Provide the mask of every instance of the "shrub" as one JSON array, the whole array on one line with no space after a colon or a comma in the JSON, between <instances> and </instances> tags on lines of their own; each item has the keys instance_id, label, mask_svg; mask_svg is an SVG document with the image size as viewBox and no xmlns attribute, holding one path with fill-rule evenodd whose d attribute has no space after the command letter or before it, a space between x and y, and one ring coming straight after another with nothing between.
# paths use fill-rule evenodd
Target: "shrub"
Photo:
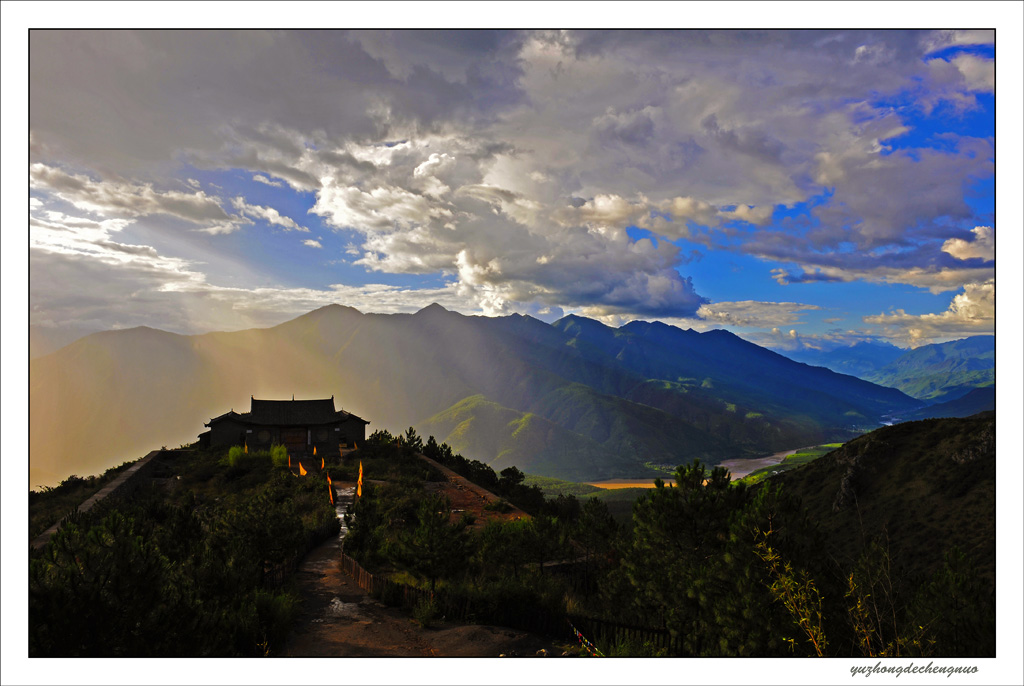
<instances>
[{"instance_id":1,"label":"shrub","mask_svg":"<svg viewBox=\"0 0 1024 686\"><path fill-rule=\"evenodd\" d=\"M422 628L429 628L433 622L437 617L439 610L434 598L426 598L419 601L413 609L413 617Z\"/></svg>"},{"instance_id":2,"label":"shrub","mask_svg":"<svg viewBox=\"0 0 1024 686\"><path fill-rule=\"evenodd\" d=\"M498 512L504 514L512 511L511 505L505 501L500 499L498 500L488 502L484 507L485 510Z\"/></svg>"},{"instance_id":3,"label":"shrub","mask_svg":"<svg viewBox=\"0 0 1024 686\"><path fill-rule=\"evenodd\" d=\"M273 445L270 450L270 455L272 463L275 467L286 467L288 464L288 456L286 447L283 445Z\"/></svg>"},{"instance_id":4,"label":"shrub","mask_svg":"<svg viewBox=\"0 0 1024 686\"><path fill-rule=\"evenodd\" d=\"M231 467L235 467L239 465L245 454L243 446L231 446L227 456L227 465Z\"/></svg>"}]
</instances>

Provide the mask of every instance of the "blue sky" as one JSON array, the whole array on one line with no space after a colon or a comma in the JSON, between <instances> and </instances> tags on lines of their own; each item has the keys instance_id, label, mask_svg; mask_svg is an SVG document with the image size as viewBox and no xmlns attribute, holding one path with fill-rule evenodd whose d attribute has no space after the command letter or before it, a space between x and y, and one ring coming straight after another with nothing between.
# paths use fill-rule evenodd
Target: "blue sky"
<instances>
[{"instance_id":1,"label":"blue sky","mask_svg":"<svg viewBox=\"0 0 1024 686\"><path fill-rule=\"evenodd\" d=\"M995 49L992 31L831 31L337 32L33 32L30 37L30 322L43 330L95 330L146 325L187 334L272 325L334 301L368 312L412 312L432 302L468 314L530 314L549 321L573 312L618 325L639 317L702 330L723 326L763 345L784 349L839 346L874 338L906 347L995 331Z\"/></svg>"}]
</instances>

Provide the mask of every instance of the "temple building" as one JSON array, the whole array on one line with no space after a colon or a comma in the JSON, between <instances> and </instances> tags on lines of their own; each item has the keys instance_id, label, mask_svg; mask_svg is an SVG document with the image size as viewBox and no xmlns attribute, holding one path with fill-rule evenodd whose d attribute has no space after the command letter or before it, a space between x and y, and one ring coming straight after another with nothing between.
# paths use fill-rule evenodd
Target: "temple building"
<instances>
[{"instance_id":1,"label":"temple building","mask_svg":"<svg viewBox=\"0 0 1024 686\"><path fill-rule=\"evenodd\" d=\"M291 456L302 456L313 453L315 446L320 455L332 454L341 447L349 447L365 439L365 427L370 422L343 410L336 410L333 396L328 399L298 400L261 400L251 397L250 412L237 413L232 410L210 420L203 425L210 429L199 435L200 446L247 445L250 450L268 449L274 444L283 444Z\"/></svg>"}]
</instances>

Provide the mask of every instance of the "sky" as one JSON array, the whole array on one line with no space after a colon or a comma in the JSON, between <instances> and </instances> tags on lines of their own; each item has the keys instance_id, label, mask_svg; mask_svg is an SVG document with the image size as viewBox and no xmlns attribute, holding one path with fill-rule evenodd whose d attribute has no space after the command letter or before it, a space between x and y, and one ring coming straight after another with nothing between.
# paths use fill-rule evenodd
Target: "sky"
<instances>
[{"instance_id":1,"label":"sky","mask_svg":"<svg viewBox=\"0 0 1024 686\"><path fill-rule=\"evenodd\" d=\"M878 339L905 347L995 332L995 52L993 31L589 31L254 31L230 32L32 31L29 37L29 275L30 323L42 329L100 330L144 325L185 334L270 326L334 301L367 312L413 312L433 302L466 314L529 314L549 322L572 312L617 325L640 318L702 330L723 327L772 348L827 347Z\"/></svg>"}]
</instances>

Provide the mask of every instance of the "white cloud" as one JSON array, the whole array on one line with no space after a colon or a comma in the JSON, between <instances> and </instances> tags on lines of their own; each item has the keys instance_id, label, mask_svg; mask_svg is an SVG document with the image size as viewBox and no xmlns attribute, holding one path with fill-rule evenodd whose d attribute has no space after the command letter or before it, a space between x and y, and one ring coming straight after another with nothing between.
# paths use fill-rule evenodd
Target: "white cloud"
<instances>
[{"instance_id":1,"label":"white cloud","mask_svg":"<svg viewBox=\"0 0 1024 686\"><path fill-rule=\"evenodd\" d=\"M812 310L821 310L820 306L789 302L766 302L749 301L719 302L702 305L697 311L697 316L705 320L728 326L755 328L771 328L801 323L799 319L803 311Z\"/></svg>"},{"instance_id":2,"label":"white cloud","mask_svg":"<svg viewBox=\"0 0 1024 686\"><path fill-rule=\"evenodd\" d=\"M283 227L286 230L291 230L303 232L309 232L309 229L297 224L294 220L286 216L281 215L276 209L270 207L248 204L243 197L236 197L232 200L232 204L237 211L244 215L264 220L270 224Z\"/></svg>"},{"instance_id":3,"label":"white cloud","mask_svg":"<svg viewBox=\"0 0 1024 686\"><path fill-rule=\"evenodd\" d=\"M955 296L945 312L918 315L908 314L901 308L888 313L863 317L865 322L882 326L886 337L913 347L943 340L949 340L978 334L995 333L995 281L965 285L964 292Z\"/></svg>"},{"instance_id":4,"label":"white cloud","mask_svg":"<svg viewBox=\"0 0 1024 686\"><path fill-rule=\"evenodd\" d=\"M317 194L317 200L310 212L326 217L337 228L352 228L362 232L398 230L409 228L428 222L433 218L450 215L450 210L434 204L426 197L395 186L382 186L365 191L355 186L343 186L335 184L333 178L323 179L323 186Z\"/></svg>"},{"instance_id":5,"label":"white cloud","mask_svg":"<svg viewBox=\"0 0 1024 686\"><path fill-rule=\"evenodd\" d=\"M931 32L923 37L921 42L926 52L934 52L952 46L964 46L995 45L995 32L991 30L944 30Z\"/></svg>"},{"instance_id":6,"label":"white cloud","mask_svg":"<svg viewBox=\"0 0 1024 686\"><path fill-rule=\"evenodd\" d=\"M235 232L241 229L241 222L223 222L197 229L197 231L210 234L211 235L227 235Z\"/></svg>"},{"instance_id":7,"label":"white cloud","mask_svg":"<svg viewBox=\"0 0 1024 686\"><path fill-rule=\"evenodd\" d=\"M994 234L991 227L985 226L979 226L971 230L975 237L970 241L958 238L949 238L942 246L943 251L960 260L976 258L995 260L995 247Z\"/></svg>"},{"instance_id":8,"label":"white cloud","mask_svg":"<svg viewBox=\"0 0 1024 686\"><path fill-rule=\"evenodd\" d=\"M720 215L728 219L734 219L760 226L767 224L773 215L774 208L767 206L756 207L748 205L740 205L732 210L725 211L725 210L719 212Z\"/></svg>"},{"instance_id":9,"label":"white cloud","mask_svg":"<svg viewBox=\"0 0 1024 686\"><path fill-rule=\"evenodd\" d=\"M322 245L319 241L311 239L307 239L303 241L303 245L314 248L322 249Z\"/></svg>"},{"instance_id":10,"label":"white cloud","mask_svg":"<svg viewBox=\"0 0 1024 686\"><path fill-rule=\"evenodd\" d=\"M869 343L884 344L893 342L871 331L843 330L835 330L824 333L814 334L803 333L793 330L786 330L776 327L768 331L741 332L737 334L749 341L761 346L778 351L800 351L805 350L828 351L852 346L861 343Z\"/></svg>"},{"instance_id":11,"label":"white cloud","mask_svg":"<svg viewBox=\"0 0 1024 686\"><path fill-rule=\"evenodd\" d=\"M34 189L47 191L82 210L109 215L134 217L157 214L165 214L197 224L226 221L232 219L220 205L217 198L208 196L201 190L191 194L174 191L157 191L149 184L136 184L113 181L95 181L84 175L68 173L57 167L37 163L30 166L30 185Z\"/></svg>"},{"instance_id":12,"label":"white cloud","mask_svg":"<svg viewBox=\"0 0 1024 686\"><path fill-rule=\"evenodd\" d=\"M265 176L261 174L256 174L252 176L252 180L269 186L281 188L284 184L280 181L272 180Z\"/></svg>"},{"instance_id":13,"label":"white cloud","mask_svg":"<svg viewBox=\"0 0 1024 686\"><path fill-rule=\"evenodd\" d=\"M963 53L949 60L960 72L963 76L967 87L971 91L994 92L995 86L995 64L994 60L966 53Z\"/></svg>"},{"instance_id":14,"label":"white cloud","mask_svg":"<svg viewBox=\"0 0 1024 686\"><path fill-rule=\"evenodd\" d=\"M982 282L993 277L995 267L961 268L939 267L910 267L888 266L883 257L866 266L854 264L849 267L815 264L802 264L802 273L794 274L784 268L771 269L772 277L782 286L796 283L864 281L878 283L893 283L904 284L927 289L934 294L958 290L969 283Z\"/></svg>"}]
</instances>

